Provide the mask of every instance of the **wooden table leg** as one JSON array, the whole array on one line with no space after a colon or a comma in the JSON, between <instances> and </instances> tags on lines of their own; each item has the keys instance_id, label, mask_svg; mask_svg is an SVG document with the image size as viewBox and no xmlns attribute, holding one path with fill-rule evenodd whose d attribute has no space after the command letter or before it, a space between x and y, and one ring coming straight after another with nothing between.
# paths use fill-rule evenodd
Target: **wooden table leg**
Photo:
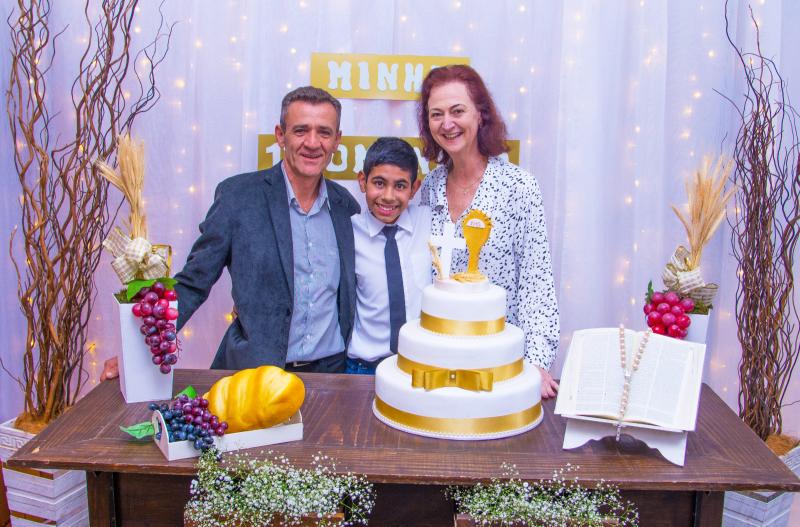
<instances>
[{"instance_id":1,"label":"wooden table leg","mask_svg":"<svg viewBox=\"0 0 800 527\"><path fill-rule=\"evenodd\" d=\"M93 527L116 527L117 523L116 516L115 489L115 474L110 472L101 472L87 471L86 476L90 526Z\"/></svg>"},{"instance_id":2,"label":"wooden table leg","mask_svg":"<svg viewBox=\"0 0 800 527\"><path fill-rule=\"evenodd\" d=\"M428 485L382 484L375 484L376 496L376 503L369 520L369 527L452 527L454 523L454 511L452 502L444 496L444 486Z\"/></svg>"},{"instance_id":3,"label":"wooden table leg","mask_svg":"<svg viewBox=\"0 0 800 527\"><path fill-rule=\"evenodd\" d=\"M693 526L698 527L719 527L722 521L724 497L724 492L695 491L695 503L693 517Z\"/></svg>"},{"instance_id":4,"label":"wooden table leg","mask_svg":"<svg viewBox=\"0 0 800 527\"><path fill-rule=\"evenodd\" d=\"M4 483L2 470L3 464L0 460L0 527L4 527L10 524L10 514L6 499L6 488Z\"/></svg>"}]
</instances>

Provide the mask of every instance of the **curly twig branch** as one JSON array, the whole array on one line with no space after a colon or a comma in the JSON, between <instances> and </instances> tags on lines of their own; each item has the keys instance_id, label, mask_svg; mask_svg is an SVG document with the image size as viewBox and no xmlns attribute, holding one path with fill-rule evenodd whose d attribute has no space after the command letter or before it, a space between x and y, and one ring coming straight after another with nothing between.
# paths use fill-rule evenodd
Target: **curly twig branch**
<instances>
[{"instance_id":1,"label":"curly twig branch","mask_svg":"<svg viewBox=\"0 0 800 527\"><path fill-rule=\"evenodd\" d=\"M7 95L7 109L14 149L14 160L21 189L21 220L19 228L24 244L24 267L15 259L13 234L10 247L17 277L20 306L27 322L22 376L14 379L24 388L24 412L17 421L35 431L73 404L87 378L84 365L89 317L96 297L93 274L99 262L101 242L107 236L114 219L108 204L108 183L93 166L96 159L112 159L118 135L129 133L136 118L155 104L160 96L155 87L155 70L168 52L172 29L161 19L154 38L140 52L131 51L132 27L138 0L108 0L102 3L98 20L94 23L86 0L84 12L89 31L71 91L72 110L59 121L60 129L73 129L64 141L51 137L59 114L48 109L48 74L56 59L56 42L65 29L51 37L48 21L52 0L29 1L17 0L17 9L7 20L11 33L11 64ZM131 57L147 56L150 65L145 81L134 67L138 94L131 95L128 90Z\"/></svg>"},{"instance_id":2,"label":"curly twig branch","mask_svg":"<svg viewBox=\"0 0 800 527\"><path fill-rule=\"evenodd\" d=\"M736 217L730 220L733 254L738 264L738 281L736 295L736 316L742 353L739 369L740 385L739 398L740 416L762 438L782 432L781 407L800 353L800 315L793 297L793 269L800 232L800 137L798 133L798 115L789 101L785 83L774 62L762 55L758 25L751 10L750 18L756 29L756 53L746 53L735 45L730 33L726 2L726 35L742 66L746 92L740 106L732 101L741 119L734 149L735 169L731 180L737 188L735 196Z\"/></svg>"}]
</instances>

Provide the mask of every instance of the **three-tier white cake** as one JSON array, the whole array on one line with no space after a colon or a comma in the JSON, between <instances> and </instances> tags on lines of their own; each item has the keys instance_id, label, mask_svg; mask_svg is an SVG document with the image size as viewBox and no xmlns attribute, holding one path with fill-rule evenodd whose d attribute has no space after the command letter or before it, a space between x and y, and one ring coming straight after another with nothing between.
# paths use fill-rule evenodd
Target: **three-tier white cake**
<instances>
[{"instance_id":1,"label":"three-tier white cake","mask_svg":"<svg viewBox=\"0 0 800 527\"><path fill-rule=\"evenodd\" d=\"M538 425L542 418L540 391L541 378L538 370L524 362L524 335L521 329L505 322L506 290L485 280L477 282L461 282L450 279L438 280L423 290L421 318L408 322L399 332L398 353L382 361L376 369L374 412L378 419L391 426L410 433L434 437L465 440L501 438L524 432Z\"/></svg>"}]
</instances>

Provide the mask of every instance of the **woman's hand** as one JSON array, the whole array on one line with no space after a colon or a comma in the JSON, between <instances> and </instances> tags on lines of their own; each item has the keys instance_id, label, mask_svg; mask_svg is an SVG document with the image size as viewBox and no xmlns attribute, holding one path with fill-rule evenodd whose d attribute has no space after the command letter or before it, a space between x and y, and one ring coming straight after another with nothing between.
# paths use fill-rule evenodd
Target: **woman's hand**
<instances>
[{"instance_id":1,"label":"woman's hand","mask_svg":"<svg viewBox=\"0 0 800 527\"><path fill-rule=\"evenodd\" d=\"M119 374L118 357L115 356L105 361L103 371L100 377L100 381L108 380L116 378L120 375Z\"/></svg>"},{"instance_id":2,"label":"woman's hand","mask_svg":"<svg viewBox=\"0 0 800 527\"><path fill-rule=\"evenodd\" d=\"M548 371L538 366L535 366L539 369L541 376L541 397L544 399L552 398L556 396L559 388L558 384L553 378Z\"/></svg>"}]
</instances>

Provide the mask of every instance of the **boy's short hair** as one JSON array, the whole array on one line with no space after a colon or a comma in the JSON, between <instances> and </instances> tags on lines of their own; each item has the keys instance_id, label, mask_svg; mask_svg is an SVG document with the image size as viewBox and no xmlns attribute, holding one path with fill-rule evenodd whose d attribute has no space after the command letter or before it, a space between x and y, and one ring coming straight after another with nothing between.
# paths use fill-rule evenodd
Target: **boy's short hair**
<instances>
[{"instance_id":1,"label":"boy's short hair","mask_svg":"<svg viewBox=\"0 0 800 527\"><path fill-rule=\"evenodd\" d=\"M363 166L363 171L368 180L371 171L374 167L383 164L387 164L396 166L410 173L410 181L413 185L417 177L419 165L417 156L413 148L408 142L396 137L380 137L370 146L366 153Z\"/></svg>"}]
</instances>

